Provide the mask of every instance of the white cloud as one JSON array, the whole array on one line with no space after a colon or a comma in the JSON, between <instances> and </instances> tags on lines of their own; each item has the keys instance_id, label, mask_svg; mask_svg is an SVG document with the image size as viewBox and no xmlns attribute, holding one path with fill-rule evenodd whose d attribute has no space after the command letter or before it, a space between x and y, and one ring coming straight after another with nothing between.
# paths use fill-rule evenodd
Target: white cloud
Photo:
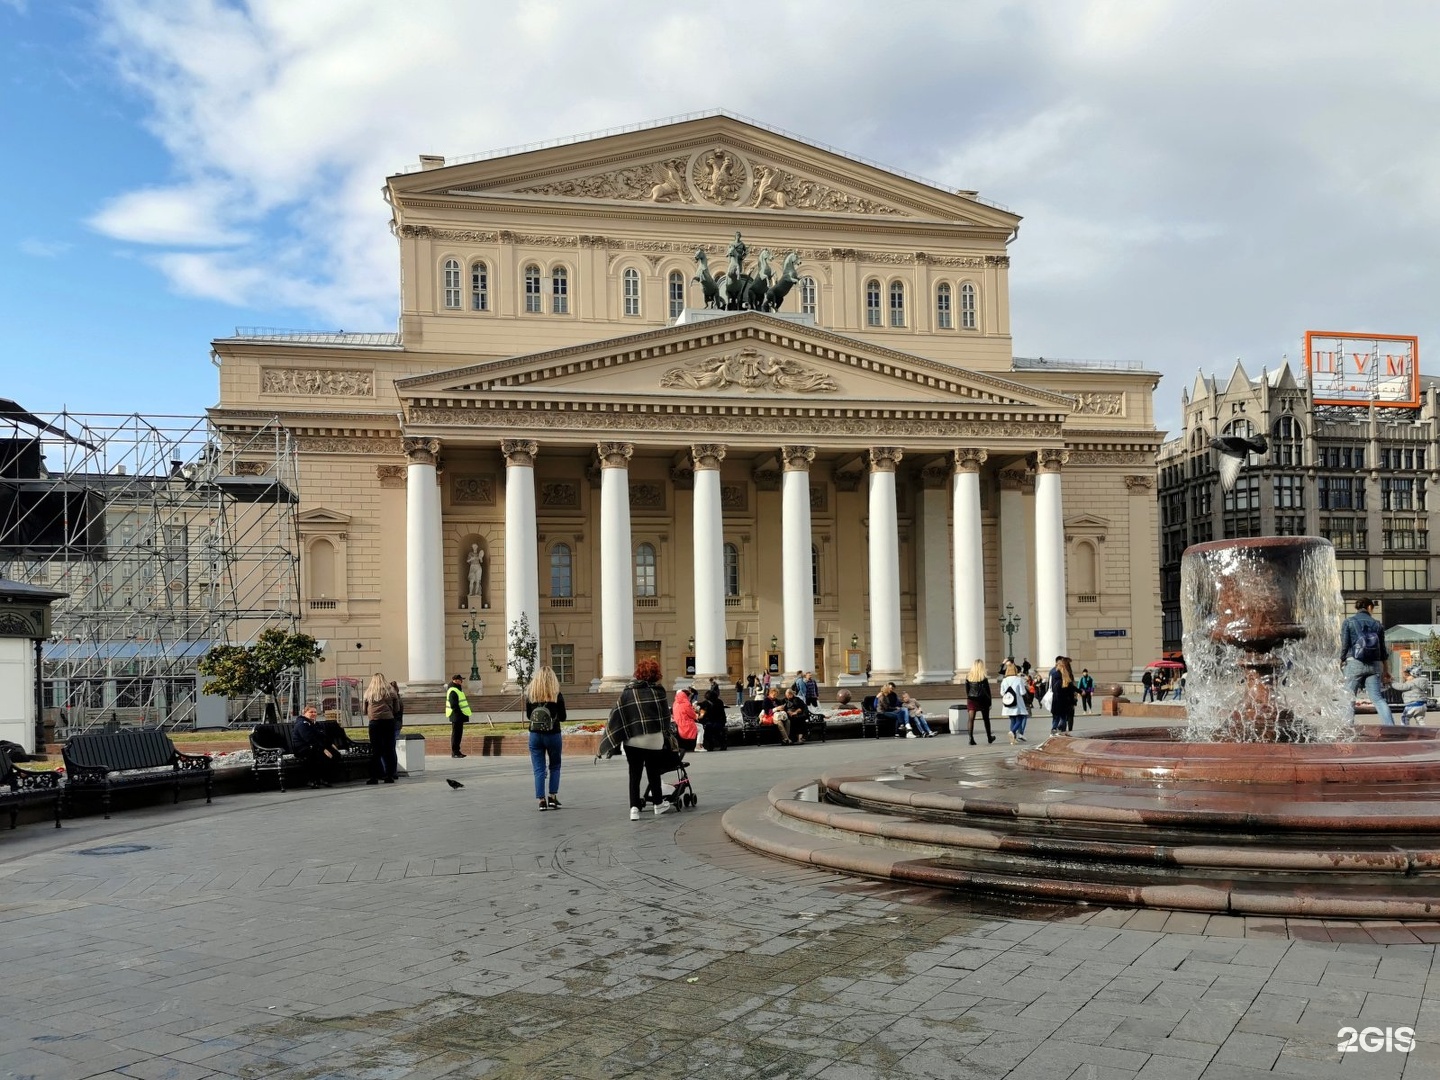
<instances>
[{"instance_id":1,"label":"white cloud","mask_svg":"<svg viewBox=\"0 0 1440 1080\"><path fill-rule=\"evenodd\" d=\"M349 0L344 6L317 0L107 0L101 7L102 37L123 76L150 102L149 126L172 157L172 175L111 199L92 222L109 236L168 248L155 260L180 290L251 307L301 307L334 326L393 325L396 259L379 190L384 176L427 152L452 156L720 106L999 200L1027 218L1013 250L1012 291L1017 352L1138 359L1184 377L1244 354L1255 369L1278 358L1310 323L1440 333L1429 295L1440 246L1440 155L1430 131L1440 96L1440 7L1409 1L1362 10L1336 0L1277 3L980 2L891 4L880 19L871 3L773 4L757 23L663 3Z\"/></svg>"}]
</instances>

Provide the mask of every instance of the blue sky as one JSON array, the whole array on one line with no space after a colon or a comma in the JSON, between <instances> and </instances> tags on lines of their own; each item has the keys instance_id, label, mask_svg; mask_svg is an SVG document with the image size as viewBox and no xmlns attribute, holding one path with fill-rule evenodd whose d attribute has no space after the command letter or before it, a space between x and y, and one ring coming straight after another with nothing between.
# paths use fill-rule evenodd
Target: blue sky
<instances>
[{"instance_id":1,"label":"blue sky","mask_svg":"<svg viewBox=\"0 0 1440 1080\"><path fill-rule=\"evenodd\" d=\"M1440 6L1398 1L1367 8L1325 0L1284 3L918 1L882 9L859 1L771 6L764 28L715 22L703 9L663 2L406 0L0 0L0 54L5 64L0 183L14 219L0 248L0 312L9 331L0 392L38 410L199 412L217 396L208 342L240 325L359 330L394 329L397 266L380 191L384 176L428 152L455 156L720 106L1001 202L1026 217L1013 248L1012 305L1017 354L1138 361L1167 375L1156 401L1162 427L1176 417L1180 389L1198 369L1225 374L1240 356L1252 372L1297 354L1305 328L1420 334L1423 368L1439 317L1433 300L1440 245L1440 149L1432 132L1440 101Z\"/></svg>"}]
</instances>

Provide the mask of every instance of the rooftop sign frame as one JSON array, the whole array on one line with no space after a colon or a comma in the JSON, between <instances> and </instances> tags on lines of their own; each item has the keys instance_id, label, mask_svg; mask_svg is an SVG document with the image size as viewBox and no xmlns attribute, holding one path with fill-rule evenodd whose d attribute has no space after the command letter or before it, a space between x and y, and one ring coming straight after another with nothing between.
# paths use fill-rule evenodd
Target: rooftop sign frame
<instances>
[{"instance_id":1,"label":"rooftop sign frame","mask_svg":"<svg viewBox=\"0 0 1440 1080\"><path fill-rule=\"evenodd\" d=\"M1326 331L1306 331L1304 342L1306 370L1314 404L1318 406L1373 406L1388 408L1418 408L1421 400L1418 336Z\"/></svg>"}]
</instances>

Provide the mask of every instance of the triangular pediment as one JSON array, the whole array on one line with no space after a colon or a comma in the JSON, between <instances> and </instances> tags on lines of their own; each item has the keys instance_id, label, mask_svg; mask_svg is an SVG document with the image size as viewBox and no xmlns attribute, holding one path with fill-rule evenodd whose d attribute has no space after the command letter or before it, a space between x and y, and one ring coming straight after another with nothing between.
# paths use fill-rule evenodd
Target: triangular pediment
<instances>
[{"instance_id":1,"label":"triangular pediment","mask_svg":"<svg viewBox=\"0 0 1440 1080\"><path fill-rule=\"evenodd\" d=\"M321 506L302 511L296 515L297 523L302 527L329 527L348 526L352 519L350 515L325 507Z\"/></svg>"},{"instance_id":2,"label":"triangular pediment","mask_svg":"<svg viewBox=\"0 0 1440 1080\"><path fill-rule=\"evenodd\" d=\"M558 146L488 156L483 160L444 166L391 178L392 187L403 195L491 196L542 201L590 201L752 212L771 211L797 215L820 214L945 221L1011 231L1021 218L977 199L974 192L948 190L719 113L697 119L575 141Z\"/></svg>"},{"instance_id":3,"label":"triangular pediment","mask_svg":"<svg viewBox=\"0 0 1440 1080\"><path fill-rule=\"evenodd\" d=\"M1064 518L1064 526L1067 532L1078 532L1083 533L1104 532L1110 528L1110 520L1087 512Z\"/></svg>"},{"instance_id":4,"label":"triangular pediment","mask_svg":"<svg viewBox=\"0 0 1440 1080\"><path fill-rule=\"evenodd\" d=\"M670 399L711 400L724 404L885 405L963 405L979 410L1016 410L1054 415L1073 412L1073 398L984 373L971 371L764 314L746 312L580 346L501 359L399 380L394 384L403 399L490 395L642 401Z\"/></svg>"}]
</instances>

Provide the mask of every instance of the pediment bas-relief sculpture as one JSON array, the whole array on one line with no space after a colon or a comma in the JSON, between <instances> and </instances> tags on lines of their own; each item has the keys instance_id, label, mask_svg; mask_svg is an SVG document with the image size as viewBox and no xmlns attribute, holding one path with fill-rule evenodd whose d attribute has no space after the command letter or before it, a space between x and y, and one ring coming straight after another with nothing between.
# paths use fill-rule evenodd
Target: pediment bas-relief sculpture
<instances>
[{"instance_id":1,"label":"pediment bas-relief sculpture","mask_svg":"<svg viewBox=\"0 0 1440 1080\"><path fill-rule=\"evenodd\" d=\"M787 393L822 393L839 391L840 386L833 376L794 359L768 355L753 347L746 347L737 351L717 356L701 358L669 369L661 376L659 384L663 389L724 390L735 388L751 393L763 390Z\"/></svg>"},{"instance_id":2,"label":"pediment bas-relief sculpture","mask_svg":"<svg viewBox=\"0 0 1440 1080\"><path fill-rule=\"evenodd\" d=\"M713 145L684 156L673 156L580 176L555 179L516 188L515 193L545 196L706 205L743 209L805 210L826 213L891 216L912 216L910 211L854 191L848 191L787 166L762 159L728 145Z\"/></svg>"}]
</instances>

